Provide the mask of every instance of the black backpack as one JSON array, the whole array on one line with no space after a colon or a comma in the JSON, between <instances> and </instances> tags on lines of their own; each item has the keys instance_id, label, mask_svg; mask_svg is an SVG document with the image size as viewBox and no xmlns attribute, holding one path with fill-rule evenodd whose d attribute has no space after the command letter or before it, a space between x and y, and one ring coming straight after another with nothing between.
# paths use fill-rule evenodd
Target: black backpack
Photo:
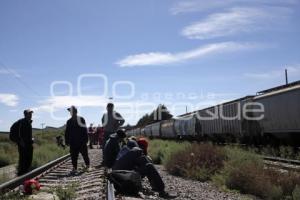
<instances>
[{"instance_id":1,"label":"black backpack","mask_svg":"<svg viewBox=\"0 0 300 200\"><path fill-rule=\"evenodd\" d=\"M16 121L12 126L11 125L9 136L10 140L16 143L18 143L20 140L19 134L21 122L21 120Z\"/></svg>"},{"instance_id":2,"label":"black backpack","mask_svg":"<svg viewBox=\"0 0 300 200\"><path fill-rule=\"evenodd\" d=\"M142 189L142 180L140 174L134 171L120 170L115 170L108 174L108 179L113 183L117 193L129 195L138 195L138 194Z\"/></svg>"}]
</instances>

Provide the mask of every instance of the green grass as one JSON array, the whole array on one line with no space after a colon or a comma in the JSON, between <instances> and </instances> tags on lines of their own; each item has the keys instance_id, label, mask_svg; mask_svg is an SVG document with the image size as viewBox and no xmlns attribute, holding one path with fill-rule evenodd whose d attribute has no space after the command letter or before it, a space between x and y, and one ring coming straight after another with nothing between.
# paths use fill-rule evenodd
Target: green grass
<instances>
[{"instance_id":1,"label":"green grass","mask_svg":"<svg viewBox=\"0 0 300 200\"><path fill-rule=\"evenodd\" d=\"M9 140L8 135L4 134L1 134L0 137L0 167L6 166L7 165L16 163L18 158L18 152L17 147L14 143Z\"/></svg>"},{"instance_id":2,"label":"green grass","mask_svg":"<svg viewBox=\"0 0 300 200\"><path fill-rule=\"evenodd\" d=\"M166 164L170 158L170 156L176 152L183 150L191 146L192 145L188 142L180 142L163 140L153 139L155 140L150 140L149 149L149 154L155 164Z\"/></svg>"},{"instance_id":3,"label":"green grass","mask_svg":"<svg viewBox=\"0 0 300 200\"><path fill-rule=\"evenodd\" d=\"M236 191L242 193L255 195L263 199L271 199L300 200L300 174L292 172L282 172L270 168L266 168L260 155L252 149L247 150L236 147L221 147L210 144L186 143L188 142L180 143L174 141L160 140L150 140L150 146L149 148L150 156L153 156L156 163L162 163L166 168L169 173L187 178L195 179L201 181L211 181L216 185L225 190ZM292 148L288 147L281 147L276 152L280 156L291 157L295 155ZM273 151L272 147L263 151Z\"/></svg>"},{"instance_id":4,"label":"green grass","mask_svg":"<svg viewBox=\"0 0 300 200\"><path fill-rule=\"evenodd\" d=\"M60 200L71 200L75 199L77 195L76 194L76 189L78 186L78 184L74 183L75 184L71 184L64 187L60 186L57 187L52 190L51 192L57 195Z\"/></svg>"},{"instance_id":5,"label":"green grass","mask_svg":"<svg viewBox=\"0 0 300 200\"><path fill-rule=\"evenodd\" d=\"M55 137L59 135L63 135L63 132L56 131L54 132L39 132L32 134L35 139L33 154L32 168L38 167L48 162L64 155L68 153L68 149L63 149L57 146ZM0 135L0 167L2 167L11 164L16 164L18 161L18 154L17 145L9 140L8 135ZM7 179L2 175L0 178L0 183Z\"/></svg>"}]
</instances>

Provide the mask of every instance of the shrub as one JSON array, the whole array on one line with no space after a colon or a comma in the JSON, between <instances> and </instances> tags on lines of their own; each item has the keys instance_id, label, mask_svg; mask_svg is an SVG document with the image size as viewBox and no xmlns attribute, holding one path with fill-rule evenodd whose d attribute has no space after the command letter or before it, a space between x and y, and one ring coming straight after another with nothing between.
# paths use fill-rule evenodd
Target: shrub
<instances>
[{"instance_id":1,"label":"shrub","mask_svg":"<svg viewBox=\"0 0 300 200\"><path fill-rule=\"evenodd\" d=\"M170 158L166 164L166 169L172 174L185 177L196 179L201 181L205 181L210 179L212 175L216 173L220 169L223 167L223 162L225 159L225 155L221 148L214 146L210 144L194 144L185 149L172 154Z\"/></svg>"},{"instance_id":2,"label":"shrub","mask_svg":"<svg viewBox=\"0 0 300 200\"><path fill-rule=\"evenodd\" d=\"M293 200L300 200L300 187L297 185L294 190L292 194L292 196Z\"/></svg>"},{"instance_id":3,"label":"shrub","mask_svg":"<svg viewBox=\"0 0 300 200\"><path fill-rule=\"evenodd\" d=\"M189 142L178 142L166 140L161 140L153 139L155 140L150 140L149 149L149 154L155 164L166 164L170 158L170 156L174 153L179 151L185 149L191 145Z\"/></svg>"}]
</instances>

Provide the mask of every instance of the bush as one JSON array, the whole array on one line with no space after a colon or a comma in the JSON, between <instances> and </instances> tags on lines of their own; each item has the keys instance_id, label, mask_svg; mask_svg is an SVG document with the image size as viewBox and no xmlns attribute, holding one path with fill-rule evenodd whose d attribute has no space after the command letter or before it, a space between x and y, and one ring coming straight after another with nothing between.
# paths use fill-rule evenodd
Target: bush
<instances>
[{"instance_id":1,"label":"bush","mask_svg":"<svg viewBox=\"0 0 300 200\"><path fill-rule=\"evenodd\" d=\"M294 190L292 194L293 200L300 200L300 187L297 185Z\"/></svg>"},{"instance_id":2,"label":"bush","mask_svg":"<svg viewBox=\"0 0 300 200\"><path fill-rule=\"evenodd\" d=\"M155 140L150 140L149 147L149 154L155 164L166 164L170 158L171 155L181 150L185 149L191 145L189 142L178 142L166 140L161 140L153 139Z\"/></svg>"},{"instance_id":3,"label":"bush","mask_svg":"<svg viewBox=\"0 0 300 200\"><path fill-rule=\"evenodd\" d=\"M220 186L224 185L228 188L238 190L243 193L252 194L260 197L266 199L278 199L287 198L293 195L293 191L295 191L296 185L300 185L300 175L292 172L284 173L278 171L270 168L265 168L262 158L255 154L241 149L235 148L226 148L226 152L228 159L225 163L224 168L218 174L213 177L214 182ZM297 195L297 189L295 193Z\"/></svg>"},{"instance_id":4,"label":"bush","mask_svg":"<svg viewBox=\"0 0 300 200\"><path fill-rule=\"evenodd\" d=\"M213 174L214 174L223 167L223 162L225 159L225 155L221 148L214 146L210 144L193 144L185 149L172 154L170 158L166 164L166 169L172 174L185 177L196 179L201 181L205 181L210 179Z\"/></svg>"}]
</instances>

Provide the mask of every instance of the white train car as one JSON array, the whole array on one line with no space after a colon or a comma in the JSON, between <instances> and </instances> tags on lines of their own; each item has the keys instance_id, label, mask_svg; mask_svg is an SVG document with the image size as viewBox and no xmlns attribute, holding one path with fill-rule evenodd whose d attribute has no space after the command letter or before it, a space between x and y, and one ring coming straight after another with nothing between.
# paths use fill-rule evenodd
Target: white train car
<instances>
[{"instance_id":1,"label":"white train car","mask_svg":"<svg viewBox=\"0 0 300 200\"><path fill-rule=\"evenodd\" d=\"M169 119L171 120L165 120L160 122L161 135L162 138L176 138L176 134L175 130L174 125L175 120L173 119Z\"/></svg>"},{"instance_id":2,"label":"white train car","mask_svg":"<svg viewBox=\"0 0 300 200\"><path fill-rule=\"evenodd\" d=\"M264 117L260 120L258 120L260 130L262 135L271 135L279 139L287 139L291 141L299 141L300 137L300 82L296 82L291 85L286 87L282 86L278 88L274 88L263 92L254 98L254 102L263 104L264 108ZM255 113L254 115L258 117L262 113Z\"/></svg>"},{"instance_id":3,"label":"white train car","mask_svg":"<svg viewBox=\"0 0 300 200\"><path fill-rule=\"evenodd\" d=\"M160 137L161 133L161 123L160 122L156 122L156 123L151 124L151 129L152 137Z\"/></svg>"},{"instance_id":4,"label":"white train car","mask_svg":"<svg viewBox=\"0 0 300 200\"><path fill-rule=\"evenodd\" d=\"M151 125L148 125L144 128L145 136L150 137L152 136Z\"/></svg>"},{"instance_id":5,"label":"white train car","mask_svg":"<svg viewBox=\"0 0 300 200\"><path fill-rule=\"evenodd\" d=\"M174 129L177 137L184 138L191 137L195 137L197 136L196 127L196 116L194 115L189 115L189 116L176 119L175 120L174 125Z\"/></svg>"}]
</instances>

